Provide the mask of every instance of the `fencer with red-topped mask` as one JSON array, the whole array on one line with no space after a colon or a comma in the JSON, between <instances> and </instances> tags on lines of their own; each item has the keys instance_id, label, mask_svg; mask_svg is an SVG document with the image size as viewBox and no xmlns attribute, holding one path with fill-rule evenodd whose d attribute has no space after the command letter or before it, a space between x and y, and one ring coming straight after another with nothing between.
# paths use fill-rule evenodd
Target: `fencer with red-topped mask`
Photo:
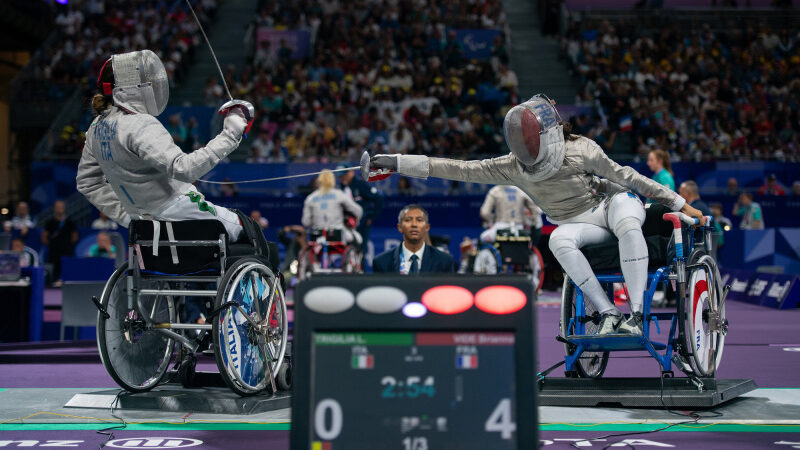
<instances>
[{"instance_id":1,"label":"fencer with red-topped mask","mask_svg":"<svg viewBox=\"0 0 800 450\"><path fill-rule=\"evenodd\" d=\"M698 219L702 225L706 221L701 212L691 206L679 195L626 166L622 166L611 160L597 143L588 138L566 132L554 104L546 96L539 94L509 110L504 119L504 135L511 153L501 157L475 161L465 161L416 155L376 155L369 159L371 175L395 171L406 176L421 178L433 177L461 181L518 186L541 208L551 222L559 225L550 237L550 248L562 267L602 315L598 334L621 333L642 334L642 312L648 265L648 253L641 227L645 217L644 205L634 192ZM622 271L628 286L631 315L626 319L607 296L584 255L579 251L582 247L607 241L614 236L618 239Z\"/></svg>"},{"instance_id":2,"label":"fencer with red-topped mask","mask_svg":"<svg viewBox=\"0 0 800 450\"><path fill-rule=\"evenodd\" d=\"M242 230L242 226L235 212L208 202L192 183L207 173L221 160L237 148L249 124L245 117L252 119L252 106L242 101L238 101L239 106L224 110L223 130L203 147L186 154L175 144L169 132L155 117L163 112L169 97L169 83L166 71L159 57L149 49L112 56L102 68L98 81L98 92L92 100L92 107L97 115L86 133L86 140L78 170L77 188L96 207L117 223L127 227L130 220L142 218L164 220L217 219L224 225L230 240L236 240Z\"/></svg>"}]
</instances>

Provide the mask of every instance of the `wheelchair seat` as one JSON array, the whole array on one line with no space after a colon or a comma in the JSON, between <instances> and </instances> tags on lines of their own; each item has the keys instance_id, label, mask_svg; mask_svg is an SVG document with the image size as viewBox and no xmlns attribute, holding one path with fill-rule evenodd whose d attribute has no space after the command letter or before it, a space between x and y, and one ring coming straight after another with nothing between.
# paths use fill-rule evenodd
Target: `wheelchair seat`
<instances>
[{"instance_id":1,"label":"wheelchair seat","mask_svg":"<svg viewBox=\"0 0 800 450\"><path fill-rule=\"evenodd\" d=\"M150 220L133 220L129 227L129 245L134 247L137 255L137 262L144 275L211 275L220 272L221 251L225 252L225 264L227 268L243 257L256 256L275 271L279 265L278 252L275 243L267 242L259 226L248 217L237 211L243 224L243 231L236 242L228 242L228 236L223 224L216 220L157 221L158 225ZM201 246L171 246L163 243L170 240L170 233L175 241L219 241L218 245L209 244ZM153 241L155 228L160 230L158 238L158 251L154 254L152 245L141 245L140 241Z\"/></svg>"},{"instance_id":2,"label":"wheelchair seat","mask_svg":"<svg viewBox=\"0 0 800 450\"><path fill-rule=\"evenodd\" d=\"M649 269L655 269L668 265L674 256L674 247L671 242L673 228L669 222L663 220L663 214L672 212L668 207L658 204L651 204L646 209L646 215L642 228L649 255ZM615 272L621 271L618 241L615 237L607 242L585 247L581 249L594 271Z\"/></svg>"}]
</instances>

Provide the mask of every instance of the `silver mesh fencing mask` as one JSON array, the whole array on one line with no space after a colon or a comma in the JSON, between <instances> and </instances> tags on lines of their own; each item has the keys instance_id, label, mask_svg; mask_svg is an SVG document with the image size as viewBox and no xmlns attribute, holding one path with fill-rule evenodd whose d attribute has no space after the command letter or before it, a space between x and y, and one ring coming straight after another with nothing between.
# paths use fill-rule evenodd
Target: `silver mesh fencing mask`
<instances>
[{"instance_id":1,"label":"silver mesh fencing mask","mask_svg":"<svg viewBox=\"0 0 800 450\"><path fill-rule=\"evenodd\" d=\"M145 113L156 116L162 113L168 103L169 95L169 82L166 70L160 58L150 50L142 50L112 56L112 63L115 85L113 91L113 97L116 104L140 113Z\"/></svg>"},{"instance_id":2,"label":"silver mesh fencing mask","mask_svg":"<svg viewBox=\"0 0 800 450\"><path fill-rule=\"evenodd\" d=\"M509 148L518 160L534 172L546 177L557 171L563 161L565 150L565 144L560 116L550 99L543 94L537 94L527 101L512 108L506 115L504 121L504 133L506 142Z\"/></svg>"}]
</instances>

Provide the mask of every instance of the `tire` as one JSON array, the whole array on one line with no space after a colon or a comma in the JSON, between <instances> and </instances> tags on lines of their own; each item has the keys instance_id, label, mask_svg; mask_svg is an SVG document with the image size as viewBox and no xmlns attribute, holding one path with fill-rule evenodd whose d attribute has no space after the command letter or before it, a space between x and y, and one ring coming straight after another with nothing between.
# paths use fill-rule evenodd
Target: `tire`
<instances>
[{"instance_id":1,"label":"tire","mask_svg":"<svg viewBox=\"0 0 800 450\"><path fill-rule=\"evenodd\" d=\"M351 246L346 251L344 256L343 267L343 273L362 273L361 260L361 255L355 248Z\"/></svg>"},{"instance_id":2,"label":"tire","mask_svg":"<svg viewBox=\"0 0 800 450\"><path fill-rule=\"evenodd\" d=\"M541 291L544 280L544 265L543 258L539 250L534 246L532 245L529 259L530 261L529 265L532 275L534 290L537 294Z\"/></svg>"},{"instance_id":3,"label":"tire","mask_svg":"<svg viewBox=\"0 0 800 450\"><path fill-rule=\"evenodd\" d=\"M264 332L257 331L242 315L238 308L232 307L225 308L213 319L212 334L214 341L216 361L221 374L227 385L235 392L241 396L255 395L266 391L271 391L266 364L270 364L275 375L279 374L286 350L288 327L285 298L280 282L270 269L255 257L245 257L235 263L230 267L221 281L215 303L215 309L220 308L225 303L233 301L240 305L254 321L267 327ZM258 293L254 295L254 285Z\"/></svg>"},{"instance_id":4,"label":"tire","mask_svg":"<svg viewBox=\"0 0 800 450\"><path fill-rule=\"evenodd\" d=\"M608 362L609 352L583 352L573 368L581 378L598 378L602 377ZM573 330L567 330L571 319L575 317L576 288L565 273L562 293L560 329L561 336L565 338L574 334ZM594 334L597 330L599 324L592 321L586 323L586 334ZM584 302L587 316L597 311L594 306L590 301ZM572 344L565 343L565 349L566 355L572 355L576 349Z\"/></svg>"},{"instance_id":5,"label":"tire","mask_svg":"<svg viewBox=\"0 0 800 450\"><path fill-rule=\"evenodd\" d=\"M280 369L278 373L276 378L276 382L278 389L284 391L288 391L291 389L292 381L292 366L290 361L285 360Z\"/></svg>"},{"instance_id":6,"label":"tire","mask_svg":"<svg viewBox=\"0 0 800 450\"><path fill-rule=\"evenodd\" d=\"M131 318L143 318L142 310L151 312L146 312L152 322L176 322L176 310L172 296L153 296L141 297L139 304L130 312L127 306L127 274L128 264L124 263L112 275L106 284L101 295L101 305L110 316L106 319L102 313L98 313L97 332L98 347L103 365L109 374L120 387L131 392L143 392L151 389L159 384L167 370L174 350L174 340L152 328L146 327L136 330L130 330ZM140 287L151 288L167 283L149 282L145 279L140 279Z\"/></svg>"},{"instance_id":7,"label":"tire","mask_svg":"<svg viewBox=\"0 0 800 450\"><path fill-rule=\"evenodd\" d=\"M702 376L709 377L713 376L720 363L724 345L725 333L718 330L711 332L709 319L718 311L720 322L724 322L726 317L724 304L719 310L722 288L722 284L720 274L715 260L709 255L704 252L695 252L690 256L689 264L707 263L711 268L711 284L707 278L706 272L701 268L691 270L687 277L687 285L685 303L685 318L684 322L687 348L692 350L692 355L689 359L694 370ZM709 284L713 285L713 299L709 290Z\"/></svg>"},{"instance_id":8,"label":"tire","mask_svg":"<svg viewBox=\"0 0 800 450\"><path fill-rule=\"evenodd\" d=\"M298 264L297 267L297 280L302 281L308 279L313 273L313 256L311 247L310 246L300 252L297 259Z\"/></svg>"}]
</instances>

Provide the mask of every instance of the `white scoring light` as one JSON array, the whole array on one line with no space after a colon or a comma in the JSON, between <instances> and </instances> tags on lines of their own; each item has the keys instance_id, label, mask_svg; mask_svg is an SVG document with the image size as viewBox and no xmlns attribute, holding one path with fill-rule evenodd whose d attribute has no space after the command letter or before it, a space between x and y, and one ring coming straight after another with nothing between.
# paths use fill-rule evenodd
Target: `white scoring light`
<instances>
[{"instance_id":1,"label":"white scoring light","mask_svg":"<svg viewBox=\"0 0 800 450\"><path fill-rule=\"evenodd\" d=\"M344 288L338 287L319 287L311 290L304 296L303 301L306 307L315 312L322 314L334 314L343 312L351 308L355 302L355 298L352 292Z\"/></svg>"},{"instance_id":2,"label":"white scoring light","mask_svg":"<svg viewBox=\"0 0 800 450\"><path fill-rule=\"evenodd\" d=\"M356 298L356 303L362 310L376 314L386 314L396 312L402 309L408 300L406 294L398 288L385 286L376 286L367 288L359 292Z\"/></svg>"},{"instance_id":3,"label":"white scoring light","mask_svg":"<svg viewBox=\"0 0 800 450\"><path fill-rule=\"evenodd\" d=\"M427 312L427 308L421 303L415 302L406 304L403 308L403 314L410 318L418 318L424 316Z\"/></svg>"}]
</instances>

